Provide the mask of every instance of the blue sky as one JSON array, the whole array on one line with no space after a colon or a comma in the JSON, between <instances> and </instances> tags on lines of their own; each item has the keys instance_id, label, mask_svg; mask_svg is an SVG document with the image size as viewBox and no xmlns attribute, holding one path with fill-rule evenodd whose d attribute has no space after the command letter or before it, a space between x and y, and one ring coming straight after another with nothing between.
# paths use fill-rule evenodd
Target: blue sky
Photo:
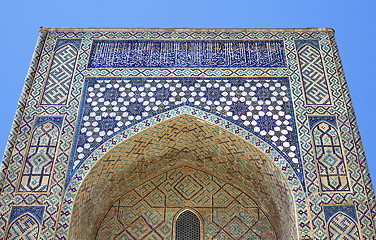
<instances>
[{"instance_id":1,"label":"blue sky","mask_svg":"<svg viewBox=\"0 0 376 240\"><path fill-rule=\"evenodd\" d=\"M104 28L296 28L319 27L333 28L336 32L336 38L354 106L373 182L376 183L376 131L373 125L376 114L374 103L376 94L375 60L376 52L376 36L374 28L376 21L376 1L332 1L324 0L308 1L304 0L296 1L287 0L263 1L237 1L221 1L194 0L188 1L159 1L153 0L141 1L116 1L112 0L102 1L73 1L69 0L59 1L5 1L0 2L0 25L1 29L0 48L1 57L0 64L1 75L0 80L0 106L2 117L0 121L0 153L4 150L13 120L14 115L38 36L39 27L71 27L85 28L89 27Z\"/></svg>"}]
</instances>

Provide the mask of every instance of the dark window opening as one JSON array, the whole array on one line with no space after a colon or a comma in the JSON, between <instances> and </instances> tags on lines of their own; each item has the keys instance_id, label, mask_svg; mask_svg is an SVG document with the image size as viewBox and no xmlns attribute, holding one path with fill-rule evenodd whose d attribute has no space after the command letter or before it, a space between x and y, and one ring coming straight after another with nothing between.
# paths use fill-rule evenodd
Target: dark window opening
<instances>
[{"instance_id":1,"label":"dark window opening","mask_svg":"<svg viewBox=\"0 0 376 240\"><path fill-rule=\"evenodd\" d=\"M196 214L188 210L183 212L182 212L178 217L176 221L176 240L200 240L200 221Z\"/></svg>"}]
</instances>

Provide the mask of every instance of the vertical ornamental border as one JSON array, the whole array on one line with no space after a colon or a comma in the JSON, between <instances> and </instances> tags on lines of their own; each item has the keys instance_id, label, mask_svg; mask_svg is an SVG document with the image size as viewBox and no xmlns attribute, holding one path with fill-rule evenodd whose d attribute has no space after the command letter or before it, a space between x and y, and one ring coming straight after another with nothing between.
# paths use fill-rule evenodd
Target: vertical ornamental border
<instances>
[{"instance_id":1,"label":"vertical ornamental border","mask_svg":"<svg viewBox=\"0 0 376 240\"><path fill-rule=\"evenodd\" d=\"M43 90L39 104L44 106L47 105L66 105L68 98L71 86L71 82L76 64L76 62L81 43L81 39L58 39L55 44L54 53L43 88Z\"/></svg>"},{"instance_id":2,"label":"vertical ornamental border","mask_svg":"<svg viewBox=\"0 0 376 240\"><path fill-rule=\"evenodd\" d=\"M18 134L22 119L25 109L26 105L36 73L44 46L47 34L45 33L40 33L35 48L28 72L25 80L25 84L20 97L10 133L8 139L7 144L5 150L3 159L1 163L0 182L0 192L2 192L4 183L6 179L6 176L8 169L9 162L12 156L12 154Z\"/></svg>"},{"instance_id":3,"label":"vertical ornamental border","mask_svg":"<svg viewBox=\"0 0 376 240\"><path fill-rule=\"evenodd\" d=\"M198 74L204 75L217 74L221 75L225 74L236 75L241 75L245 74L254 76L257 75L281 75L292 74L298 76L300 75L299 62L295 64L295 60L298 60L293 50L291 50L295 48L294 43L294 39L321 39L319 42L322 49L320 50L325 50L328 46L326 42L326 37L328 33L331 38L332 42L329 48L329 50L321 52L325 65L328 74L328 78L330 79L331 69L330 65L327 65L327 59L330 59L330 54L331 52L330 47L331 45L334 50L333 54L335 55L336 65L339 77L342 83L342 90L345 97L346 102L348 109L349 119L354 135L354 139L358 152L357 152L361 162L361 167L364 172L364 180L367 187L367 194L369 199L370 211L373 211L373 215L375 212L375 205L373 189L369 179L369 174L367 170L365 158L364 153L356 124L355 115L353 115L353 110L349 96L347 86L344 78L343 71L339 58L337 48L335 44L334 37L334 32L326 30L322 32L319 30L314 30L316 32L312 32L313 30L299 30L299 32L291 33L275 33L267 31L268 38L275 38L276 36L284 39L287 47L286 52L286 56L291 56L287 54L292 54L293 57L289 58L287 62L291 63L294 67L297 66L297 71L289 69L290 72L284 69L255 69L257 70L249 69L226 69L216 72L211 69L191 69L185 70L179 69L175 69L170 72L165 69L155 70L141 69L134 70L136 69L102 69L101 71L91 70L84 69L83 65L77 64L77 70L81 70L83 72L75 71L75 78L77 82L84 76L82 75L93 76L100 76L104 75L109 76L123 76L134 75L141 76L153 74L160 75L166 74L175 76L179 74L193 75ZM122 30L101 30L104 31L116 31L116 33L110 32L95 32L84 30L82 32L76 33L68 32L68 30L62 30L58 31L54 30L50 31L51 30L44 30L43 34L46 35L46 31L47 31L51 38L53 42L56 37L63 38L79 38L83 36L83 40L84 46L88 47L90 46L89 42L91 38L101 38L103 37L110 38L114 36L121 38L127 37L128 38L140 38L146 35L152 38L159 38L159 39L167 37L171 38L171 36L179 36L183 35L188 38L201 38L201 34L193 33L179 33L175 32L169 33L167 32L163 33L153 30L149 30L153 33L140 34L140 30L132 30L132 32L129 30L122 32ZM320 220L317 220L315 229L325 229L325 224L324 211L318 206L322 204L320 202L330 203L334 202L339 203L346 202L354 198L361 197L365 194L362 192L356 192L356 186L361 187L362 182L360 180L359 183L353 183L354 194L349 194L344 192L333 194L334 193L325 194L325 200L319 201L312 206L313 214ZM226 33L203 33L202 35L208 36L211 38L231 37L244 38L253 38L260 35L260 38L264 38L264 33L257 33L253 32L247 33L242 33L234 32L230 34ZM365 202L357 207L359 221L360 225L359 226L363 236L369 236L364 232L370 227L370 223L365 222L370 219L368 216L368 212L369 210L364 207L366 203ZM300 109L300 106L304 106L303 102L305 101L303 96L304 94L304 89L302 85L301 87L302 82L297 78L291 78L293 83L294 88L298 92L293 92L295 99L302 98L302 105L300 101L294 101L294 106ZM62 112L67 110L59 107L66 107L64 106L60 106L56 109L56 113L54 108L45 108L41 107L37 109L28 107L27 113L34 114L38 111L38 114L47 114L47 111L50 111L49 113L56 114L63 114ZM305 115L303 121L299 121L297 116L297 120L298 124L304 124L305 126L299 129L299 132L304 132L307 130L305 134L301 133L304 137L300 139L305 139L306 136L308 140L306 144L310 145L309 140L310 140L309 131L309 124L306 124L307 119ZM322 106L325 108L317 108L317 111L313 109L316 106L313 106L311 114L335 114L337 104L334 109L329 106ZM75 116L76 112L72 111L69 116L67 115L66 121L70 120L69 121L69 129L75 122ZM78 59L82 59L83 62L87 62L88 51L82 48L82 53ZM332 96L333 104L335 104L337 97L336 99L335 87L333 83L331 83L332 91L333 89ZM68 97L70 106L76 97L80 98L80 96L72 91L71 95L72 99ZM26 204L27 199L23 199L17 198L15 204ZM10 210L6 209L7 214L2 215L5 217L1 217L1 221L6 223L8 218L5 216L9 215ZM56 204L51 202L51 212L56 212L56 207L60 204ZM7 167L6 163L10 161L3 160L3 164L2 175L4 171L6 173ZM40 205L40 201L44 201L47 199L39 194L37 201ZM45 46L52 46L46 50L51 54L54 43L50 43ZM13 192L4 192L6 198L13 197ZM82 86L78 83L75 84L73 81L72 88L77 89ZM341 119L337 114L338 118L338 124L342 131ZM354 178L351 173L351 164L347 166L349 166L351 181L353 181ZM49 224L55 220L55 216L51 215ZM13 154L19 154L16 152L20 151L16 147ZM305 170L310 169L306 164L312 164L310 163L305 163ZM60 168L56 171L59 173L64 172L64 170L59 170L64 168ZM44 79L46 79L45 71L43 67L43 70ZM35 98L34 93L32 93L30 99ZM21 149L27 148L27 139L24 145L26 146ZM314 236L321 239L322 235L316 235ZM12 165L10 165L9 172L12 172ZM61 183L59 181L56 186L60 187ZM12 147L10 153L6 151L6 154L12 154ZM298 90L303 90L301 96ZM17 135L19 125L15 130ZM29 125L26 131L30 133ZM2 227L2 234L4 234L4 228L6 227ZM308 226L301 226L301 228L308 228ZM55 177L60 179L58 173ZM65 166L61 162L59 166ZM59 192L56 192L56 196L60 194ZM22 117L24 111L22 110L21 114ZM345 163L349 164L350 159ZM312 176L313 172L309 172ZM313 177L314 181L317 177ZM48 211L46 209L46 217ZM341 135L342 139L345 136ZM40 76L42 74L38 71ZM6 190L10 190L9 189L5 187ZM39 81L38 83L38 89L39 87ZM30 117L26 115L28 119ZM66 135L62 135L62 138ZM44 65L43 61L41 64ZM16 184L18 182L13 182ZM7 158L10 159L10 156ZM30 127L32 127L31 123ZM70 143L69 141L66 143ZM374 230L372 227L372 231Z\"/></svg>"},{"instance_id":4,"label":"vertical ornamental border","mask_svg":"<svg viewBox=\"0 0 376 240\"><path fill-rule=\"evenodd\" d=\"M328 82L326 76L325 69L321 55L320 50L319 44L318 40L295 40L295 45L298 57L298 59L304 92L305 99L306 105L311 106L319 105L328 106L332 105L331 94L330 94Z\"/></svg>"},{"instance_id":5,"label":"vertical ornamental border","mask_svg":"<svg viewBox=\"0 0 376 240\"><path fill-rule=\"evenodd\" d=\"M54 161L57 149L58 149L60 138L60 134L64 118L64 116L36 116L33 125L32 135L29 142L28 149L22 168L22 173L19 179L18 192L39 192L43 193L48 192L51 175L53 171ZM33 187L29 184L35 185Z\"/></svg>"},{"instance_id":6,"label":"vertical ornamental border","mask_svg":"<svg viewBox=\"0 0 376 240\"><path fill-rule=\"evenodd\" d=\"M336 116L309 116L309 121L311 132L311 136L315 151L315 156L319 178L321 192L350 192L351 190L347 167L345 161L344 162L343 148L340 135L338 131Z\"/></svg>"}]
</instances>

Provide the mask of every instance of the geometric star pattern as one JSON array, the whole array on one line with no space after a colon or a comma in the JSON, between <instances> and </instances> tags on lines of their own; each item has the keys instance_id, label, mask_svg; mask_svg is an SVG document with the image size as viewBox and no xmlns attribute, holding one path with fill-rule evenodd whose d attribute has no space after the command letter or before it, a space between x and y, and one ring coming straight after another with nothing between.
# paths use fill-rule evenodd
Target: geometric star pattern
<instances>
[{"instance_id":1,"label":"geometric star pattern","mask_svg":"<svg viewBox=\"0 0 376 240\"><path fill-rule=\"evenodd\" d=\"M291 101L289 99L289 84L286 78L154 78L86 78L85 93L82 103L79 126L77 130L76 143L72 156L71 164L68 176L68 182L75 169L81 164L83 160L95 147L122 130L141 120L180 105L191 105L223 116L258 135L269 142L279 151L283 152L304 185L302 165L299 159L299 146L295 137L296 132Z\"/></svg>"}]
</instances>

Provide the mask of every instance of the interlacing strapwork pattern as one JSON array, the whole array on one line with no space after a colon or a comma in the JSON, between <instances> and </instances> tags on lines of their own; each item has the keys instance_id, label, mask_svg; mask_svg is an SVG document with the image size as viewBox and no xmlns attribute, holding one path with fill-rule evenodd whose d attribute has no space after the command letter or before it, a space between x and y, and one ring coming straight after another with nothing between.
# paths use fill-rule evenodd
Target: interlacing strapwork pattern
<instances>
[{"instance_id":1,"label":"interlacing strapwork pattern","mask_svg":"<svg viewBox=\"0 0 376 240\"><path fill-rule=\"evenodd\" d=\"M256 203L256 202L240 189L233 186L216 177L197 170L185 167L172 170L158 176L133 189L114 203L107 213L98 231L97 240L104 239L172 239L174 217L183 207L190 207L196 210L203 218L204 239L231 239L235 240L246 239L275 240L277 236L268 217ZM177 238L185 232L178 230L176 234L176 239L201 239L199 238ZM176 224L177 229L179 225L179 217ZM197 222L195 232L197 237ZM199 219L195 215L199 226Z\"/></svg>"},{"instance_id":2,"label":"interlacing strapwork pattern","mask_svg":"<svg viewBox=\"0 0 376 240\"><path fill-rule=\"evenodd\" d=\"M339 191L349 191L350 189L345 162L344 163L340 138L337 131L334 126L325 121L321 121L314 126L312 130L312 136L315 147L316 157L317 163L317 167L320 178L320 186L322 192Z\"/></svg>"},{"instance_id":3,"label":"interlacing strapwork pattern","mask_svg":"<svg viewBox=\"0 0 376 240\"><path fill-rule=\"evenodd\" d=\"M62 105L67 103L67 99L69 95L70 85L76 62L77 54L78 54L77 43L81 40L76 40L68 41L60 39L56 44L56 47L61 46L57 48L53 58L50 70L45 84L43 93L41 101L41 105ZM60 46L63 40L64 45ZM73 44L70 43L73 42Z\"/></svg>"},{"instance_id":4,"label":"interlacing strapwork pattern","mask_svg":"<svg viewBox=\"0 0 376 240\"><path fill-rule=\"evenodd\" d=\"M327 80L325 75L325 71L321 57L320 50L315 48L314 45L318 46L318 41L316 40L310 40L313 42L317 42L316 44L305 44L298 49L298 56L302 78L303 78L303 84L305 92L306 101L307 105L330 105L331 103L330 95ZM296 41L297 46L301 46L299 45L302 44L302 41Z\"/></svg>"},{"instance_id":5,"label":"interlacing strapwork pattern","mask_svg":"<svg viewBox=\"0 0 376 240\"><path fill-rule=\"evenodd\" d=\"M19 185L19 192L47 192L49 180L52 170L54 160L59 138L61 125L63 120L63 117L36 117L35 126L33 132L28 152L24 165L22 173L21 181Z\"/></svg>"}]
</instances>

